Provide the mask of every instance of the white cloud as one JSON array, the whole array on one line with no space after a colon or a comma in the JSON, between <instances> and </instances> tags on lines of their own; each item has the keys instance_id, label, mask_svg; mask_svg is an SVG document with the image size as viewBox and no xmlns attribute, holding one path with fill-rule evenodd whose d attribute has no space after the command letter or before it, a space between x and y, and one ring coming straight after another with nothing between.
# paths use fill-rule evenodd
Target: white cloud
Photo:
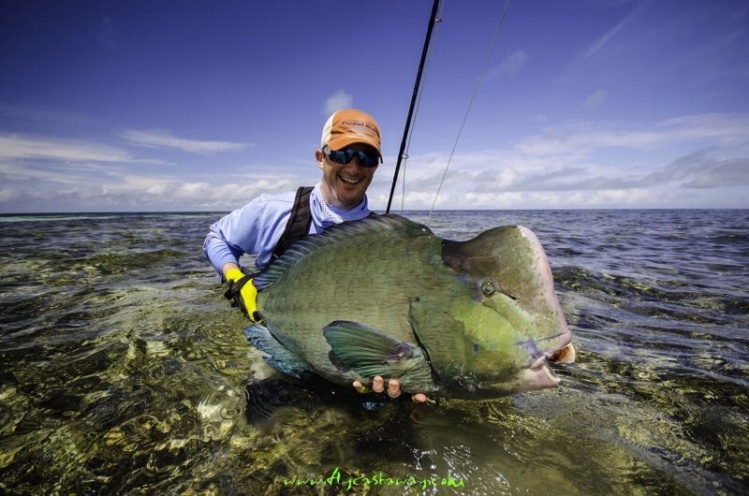
<instances>
[{"instance_id":1,"label":"white cloud","mask_svg":"<svg viewBox=\"0 0 749 496\"><path fill-rule=\"evenodd\" d=\"M242 181L237 177L222 177L221 182L211 181L186 181L180 177L130 174L117 174L110 177L101 177L96 180L72 181L63 185L47 181L26 187L0 189L0 211L6 212L93 211L139 211L162 210L166 211L211 210L227 211L241 206L251 199L261 194L293 190L300 184L299 178L291 176L255 175L252 181Z\"/></svg>"},{"instance_id":2,"label":"white cloud","mask_svg":"<svg viewBox=\"0 0 749 496\"><path fill-rule=\"evenodd\" d=\"M139 146L153 148L172 148L181 150L186 152L200 154L208 154L242 150L252 145L241 143L222 141L196 140L177 137L165 131L149 130L127 130L120 133L120 136L135 146Z\"/></svg>"},{"instance_id":3,"label":"white cloud","mask_svg":"<svg viewBox=\"0 0 749 496\"><path fill-rule=\"evenodd\" d=\"M458 155L453 158L448 176L440 194L440 201L451 208L540 208L647 205L652 206L747 206L749 195L749 116L712 114L681 117L636 128L613 123L577 122L551 127L518 143L512 148ZM429 208L448 158L431 155L410 157L405 209ZM720 190L724 195L714 194L712 190Z\"/></svg>"},{"instance_id":4,"label":"white cloud","mask_svg":"<svg viewBox=\"0 0 749 496\"><path fill-rule=\"evenodd\" d=\"M645 150L688 141L715 142L716 140L723 144L738 143L749 139L749 116L713 114L706 114L670 119L652 125L630 126L626 127L613 123L587 122L572 122L547 128L542 133L523 140L517 146L522 152L531 156L546 155L566 155L580 157L587 155L598 149L619 147L637 150Z\"/></svg>"},{"instance_id":5,"label":"white cloud","mask_svg":"<svg viewBox=\"0 0 749 496\"><path fill-rule=\"evenodd\" d=\"M590 107L598 107L604 102L608 95L608 92L605 90L600 90L590 95L586 99L586 105Z\"/></svg>"},{"instance_id":6,"label":"white cloud","mask_svg":"<svg viewBox=\"0 0 749 496\"><path fill-rule=\"evenodd\" d=\"M691 188L713 188L727 186L731 187L740 186L749 186L749 154L742 157L724 157L725 150L721 148L713 149L702 150L679 158L667 166L662 173L650 175L651 178L681 182L684 187Z\"/></svg>"},{"instance_id":7,"label":"white cloud","mask_svg":"<svg viewBox=\"0 0 749 496\"><path fill-rule=\"evenodd\" d=\"M710 114L680 117L636 127L609 122L571 122L549 127L511 146L455 154L437 199L435 208L557 208L629 206L749 206L749 115ZM0 142L0 212L37 211L232 210L260 194L292 190L301 184L314 184L319 178L319 169L307 163L285 164L256 163L230 166L232 172L217 174L211 170L195 168L132 170L131 163L151 160L131 157L126 151L93 143L7 135ZM404 166L406 198L401 201L402 182L397 185L393 206L397 209L430 209L445 171L446 153L412 154ZM369 196L372 208L382 211L387 203L395 157L387 157L372 183Z\"/></svg>"},{"instance_id":8,"label":"white cloud","mask_svg":"<svg viewBox=\"0 0 749 496\"><path fill-rule=\"evenodd\" d=\"M495 74L501 76L509 76L517 74L525 65L529 59L529 57L525 51L521 50L516 50L503 61L491 75Z\"/></svg>"},{"instance_id":9,"label":"white cloud","mask_svg":"<svg viewBox=\"0 0 749 496\"><path fill-rule=\"evenodd\" d=\"M626 27L640 10L640 9L637 5L633 10L594 42L591 45L585 52L583 56L584 60L593 56L603 49L620 31Z\"/></svg>"},{"instance_id":10,"label":"white cloud","mask_svg":"<svg viewBox=\"0 0 749 496\"><path fill-rule=\"evenodd\" d=\"M69 184L79 184L87 179L85 177L85 172L96 172L96 165L88 164L88 171L85 171L86 167L81 165L66 163L45 164L44 166L36 165L22 165L17 163L2 161L0 164L0 177L5 182L15 181L18 182L33 182L42 185L60 184L64 185Z\"/></svg>"},{"instance_id":11,"label":"white cloud","mask_svg":"<svg viewBox=\"0 0 749 496\"><path fill-rule=\"evenodd\" d=\"M10 202L15 200L19 194L17 190L8 188L0 189L0 202Z\"/></svg>"},{"instance_id":12,"label":"white cloud","mask_svg":"<svg viewBox=\"0 0 749 496\"><path fill-rule=\"evenodd\" d=\"M89 142L70 140L65 140L45 138L38 138L15 134L0 135L0 158L11 159L29 159L87 161L110 162L123 162L132 160L132 156L127 152L121 149Z\"/></svg>"},{"instance_id":13,"label":"white cloud","mask_svg":"<svg viewBox=\"0 0 749 496\"><path fill-rule=\"evenodd\" d=\"M749 115L713 114L700 114L669 119L657 124L658 128L666 129L668 136L678 139L705 139L716 140L720 143L725 144L745 142L749 139Z\"/></svg>"},{"instance_id":14,"label":"white cloud","mask_svg":"<svg viewBox=\"0 0 749 496\"><path fill-rule=\"evenodd\" d=\"M353 107L353 96L347 93L342 89L340 89L327 98L324 107L324 113L326 118L336 111L341 109Z\"/></svg>"}]
</instances>

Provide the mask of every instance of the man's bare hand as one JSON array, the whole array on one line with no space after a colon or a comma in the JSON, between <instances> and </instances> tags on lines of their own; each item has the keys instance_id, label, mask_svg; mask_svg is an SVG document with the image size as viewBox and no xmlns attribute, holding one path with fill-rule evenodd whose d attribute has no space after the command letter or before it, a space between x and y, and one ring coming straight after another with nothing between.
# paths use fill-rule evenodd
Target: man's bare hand
<instances>
[{"instance_id":1,"label":"man's bare hand","mask_svg":"<svg viewBox=\"0 0 749 496\"><path fill-rule=\"evenodd\" d=\"M402 394L399 382L397 379L391 379L387 381L387 393L390 398L397 398ZM376 393L381 393L385 392L385 381L381 376L377 376L373 379L372 386L372 390ZM416 393L411 396L414 403L423 403L427 402L427 396L423 393ZM354 381L353 386L359 393L367 393L367 388L359 381Z\"/></svg>"}]
</instances>

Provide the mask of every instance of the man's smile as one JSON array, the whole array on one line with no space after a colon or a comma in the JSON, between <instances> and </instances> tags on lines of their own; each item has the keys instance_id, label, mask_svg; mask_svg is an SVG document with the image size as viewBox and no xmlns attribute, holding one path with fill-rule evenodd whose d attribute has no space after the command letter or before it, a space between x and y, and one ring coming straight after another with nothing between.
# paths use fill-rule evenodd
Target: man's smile
<instances>
[{"instance_id":1,"label":"man's smile","mask_svg":"<svg viewBox=\"0 0 749 496\"><path fill-rule=\"evenodd\" d=\"M355 185L362 181L362 177L352 177L346 176L342 174L338 174L338 178L342 181L346 183L351 185Z\"/></svg>"}]
</instances>

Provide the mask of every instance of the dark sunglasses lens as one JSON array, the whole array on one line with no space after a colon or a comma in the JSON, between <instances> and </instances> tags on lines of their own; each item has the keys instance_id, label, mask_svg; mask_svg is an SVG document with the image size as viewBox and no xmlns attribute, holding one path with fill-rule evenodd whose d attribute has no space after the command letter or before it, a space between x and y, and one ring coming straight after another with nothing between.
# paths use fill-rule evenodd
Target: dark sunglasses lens
<instances>
[{"instance_id":1,"label":"dark sunglasses lens","mask_svg":"<svg viewBox=\"0 0 749 496\"><path fill-rule=\"evenodd\" d=\"M358 151L358 159L361 166L370 168L378 165L378 161L379 157L377 154L373 154L362 151Z\"/></svg>"},{"instance_id":2,"label":"dark sunglasses lens","mask_svg":"<svg viewBox=\"0 0 749 496\"><path fill-rule=\"evenodd\" d=\"M348 164L352 159L354 155L353 150L349 149L342 150L329 150L329 158L334 162L340 164Z\"/></svg>"},{"instance_id":3,"label":"dark sunglasses lens","mask_svg":"<svg viewBox=\"0 0 749 496\"><path fill-rule=\"evenodd\" d=\"M344 165L350 163L354 156L356 156L361 166L370 168L378 165L379 159L379 154L348 148L347 149L337 150L330 150L328 153L330 160L336 163Z\"/></svg>"}]
</instances>

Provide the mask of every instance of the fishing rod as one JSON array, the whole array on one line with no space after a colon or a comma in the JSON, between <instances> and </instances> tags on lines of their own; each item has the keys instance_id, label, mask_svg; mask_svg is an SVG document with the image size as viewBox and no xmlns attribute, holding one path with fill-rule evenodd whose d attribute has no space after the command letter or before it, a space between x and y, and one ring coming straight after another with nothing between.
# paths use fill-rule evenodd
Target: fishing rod
<instances>
[{"instance_id":1,"label":"fishing rod","mask_svg":"<svg viewBox=\"0 0 749 496\"><path fill-rule=\"evenodd\" d=\"M386 214L390 212L393 197L397 182L399 172L404 154L413 114L417 99L417 97L426 58L434 25L437 20L437 13L440 0L434 0L431 12L425 40L411 101L401 142L387 207Z\"/></svg>"}]
</instances>

